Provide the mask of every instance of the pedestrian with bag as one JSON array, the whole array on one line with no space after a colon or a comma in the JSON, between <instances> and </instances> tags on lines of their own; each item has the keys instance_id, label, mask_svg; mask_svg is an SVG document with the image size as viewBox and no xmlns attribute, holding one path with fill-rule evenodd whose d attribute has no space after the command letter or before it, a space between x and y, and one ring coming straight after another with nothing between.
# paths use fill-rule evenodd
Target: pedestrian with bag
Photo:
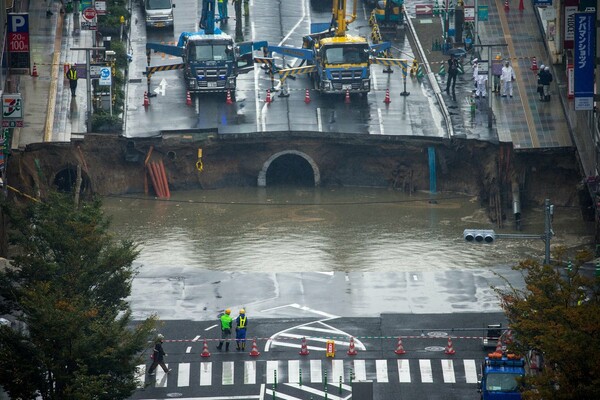
<instances>
[{"instance_id":1,"label":"pedestrian with bag","mask_svg":"<svg viewBox=\"0 0 600 400\"><path fill-rule=\"evenodd\" d=\"M69 81L70 89L71 89L72 97L76 97L76 92L78 76L77 71L75 67L75 65L71 65L70 69L66 72L66 77Z\"/></svg>"},{"instance_id":2,"label":"pedestrian with bag","mask_svg":"<svg viewBox=\"0 0 600 400\"><path fill-rule=\"evenodd\" d=\"M511 99L513 96L513 84L515 77L514 71L512 67L509 62L510 61L505 61L505 65L502 69L501 78L502 83L503 81L503 92L502 97L507 97L508 94Z\"/></svg>"},{"instance_id":3,"label":"pedestrian with bag","mask_svg":"<svg viewBox=\"0 0 600 400\"><path fill-rule=\"evenodd\" d=\"M224 313L220 316L221 332L221 339L217 347L218 350L222 350L223 344L225 341L225 351L229 351L230 340L231 336L231 332L233 319L230 315L232 310L226 309Z\"/></svg>"},{"instance_id":4,"label":"pedestrian with bag","mask_svg":"<svg viewBox=\"0 0 600 400\"><path fill-rule=\"evenodd\" d=\"M165 373L168 373L172 370L168 368L164 362L164 357L168 356L164 351L162 344L164 341L164 337L161 333L157 337L152 356L153 362L148 370L149 375L155 375L155 369L160 365Z\"/></svg>"},{"instance_id":5,"label":"pedestrian with bag","mask_svg":"<svg viewBox=\"0 0 600 400\"><path fill-rule=\"evenodd\" d=\"M245 349L246 338L247 322L247 317L245 313L245 309L240 309L239 314L235 321L236 325L236 351L244 351Z\"/></svg>"}]
</instances>

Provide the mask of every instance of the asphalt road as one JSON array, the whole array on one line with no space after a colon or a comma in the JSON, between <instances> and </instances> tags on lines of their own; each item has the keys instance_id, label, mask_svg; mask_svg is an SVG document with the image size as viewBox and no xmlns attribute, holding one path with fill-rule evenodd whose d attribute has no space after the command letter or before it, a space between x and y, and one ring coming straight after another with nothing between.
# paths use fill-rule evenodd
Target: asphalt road
<instances>
[{"instance_id":1,"label":"asphalt road","mask_svg":"<svg viewBox=\"0 0 600 400\"><path fill-rule=\"evenodd\" d=\"M320 95L312 89L312 84L306 75L287 80L290 97L279 97L279 91L272 92L273 103L265 102L267 89L279 89L278 80L273 81L258 65L253 71L238 78L237 101L231 105L226 104L225 94L212 94L204 96L194 96L192 106L186 106L186 94L181 70L156 73L152 76L149 91L144 73L146 65L145 42L176 43L180 32L197 32L199 17L198 2L193 0L178 0L175 9L175 27L173 31L146 31L140 11L141 7L135 7L131 35L131 52L134 58L130 68L127 100L126 137L153 137L163 130L196 128L205 129L218 129L219 133L242 133L297 130L307 131L440 137L446 135L441 124L442 118L427 81L406 78L406 90L411 94L406 97L400 96L405 84L400 69L395 66L393 74L384 73L381 66L372 66L372 90L367 97L352 96L350 105L346 103L343 96L330 96ZM272 44L299 47L312 22L329 22L331 17L330 10L310 7L310 0L274 3L268 0L253 0L251 4L251 16L243 20L245 40L265 40ZM349 33L369 36L368 11L360 1L357 20L351 24ZM394 57L412 59L414 53L403 30L393 40ZM181 59L158 53L152 53L151 65L175 64ZM231 17L228 24L218 24L222 30L234 36L235 20ZM277 59L278 65L298 66L300 59ZM155 95L147 111L142 105L145 91ZM391 103L387 106L384 101L387 88L390 92ZM308 88L311 101L307 105L304 100ZM229 6L229 15L234 16L233 6Z\"/></svg>"},{"instance_id":2,"label":"asphalt road","mask_svg":"<svg viewBox=\"0 0 600 400\"><path fill-rule=\"evenodd\" d=\"M374 399L476 399L479 364L488 351L483 350L480 339L485 325L504 321L502 313L465 313L461 314L384 314L377 318L333 318L326 316L315 318L253 319L249 313L249 341L245 352L236 352L233 343L229 352L219 351L215 348L219 332L217 321L192 322L188 321L168 321L160 331L167 337L164 345L168 366L173 371L166 376L159 368L155 376L144 375L146 365L141 367L140 388L131 399L159 399L176 397L187 399L272 399L274 390L277 399L324 399L326 385L329 399L348 399L352 391L351 373L353 382L372 382ZM328 338L336 343L334 357L326 357L325 348ZM352 356L347 354L352 336L357 354ZM252 338L256 338L258 356L251 356ZM399 346L398 336L402 336L402 347L406 353L401 355L395 353ZM309 354L299 355L304 336ZM200 357L206 340L210 357ZM450 336L455 354L446 354ZM342 381L340 394L340 376Z\"/></svg>"}]
</instances>

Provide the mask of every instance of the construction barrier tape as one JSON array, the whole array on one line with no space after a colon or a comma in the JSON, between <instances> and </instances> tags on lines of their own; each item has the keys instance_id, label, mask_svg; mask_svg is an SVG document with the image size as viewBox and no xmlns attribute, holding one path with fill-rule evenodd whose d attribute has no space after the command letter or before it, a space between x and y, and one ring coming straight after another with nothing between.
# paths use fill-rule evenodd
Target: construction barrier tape
<instances>
[{"instance_id":1,"label":"construction barrier tape","mask_svg":"<svg viewBox=\"0 0 600 400\"><path fill-rule=\"evenodd\" d=\"M477 336L453 336L449 335L443 336L435 336L419 335L407 336L401 335L399 336L355 336L352 338L359 340L365 340L396 339L400 338L405 339L428 339L432 340L439 339L447 340L448 338L453 339L471 339L482 340L485 338L491 341L501 339L497 337ZM253 338L256 340L263 340L268 341L276 339L279 340L287 340L296 341L300 340L296 337L275 336L268 338ZM344 340L348 340L349 336L337 336L333 337L329 336L311 336L310 339ZM164 342L195 342L200 341L200 338L196 338L192 339L170 339L172 340L165 339ZM213 341L220 341L220 338L202 338L202 340Z\"/></svg>"}]
</instances>

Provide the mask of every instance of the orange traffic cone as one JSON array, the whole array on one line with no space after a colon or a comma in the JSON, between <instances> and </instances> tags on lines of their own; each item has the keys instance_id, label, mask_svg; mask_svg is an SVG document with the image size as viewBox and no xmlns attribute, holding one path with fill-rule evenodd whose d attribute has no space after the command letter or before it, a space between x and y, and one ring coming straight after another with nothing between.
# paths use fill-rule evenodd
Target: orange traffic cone
<instances>
[{"instance_id":1,"label":"orange traffic cone","mask_svg":"<svg viewBox=\"0 0 600 400\"><path fill-rule=\"evenodd\" d=\"M227 91L226 104L230 105L234 103L233 102L231 95L231 91L228 89Z\"/></svg>"},{"instance_id":2,"label":"orange traffic cone","mask_svg":"<svg viewBox=\"0 0 600 400\"><path fill-rule=\"evenodd\" d=\"M37 70L36 64L34 62L32 73L32 77L37 77L39 76Z\"/></svg>"},{"instance_id":3,"label":"orange traffic cone","mask_svg":"<svg viewBox=\"0 0 600 400\"><path fill-rule=\"evenodd\" d=\"M384 102L386 105L391 103L390 95L389 93L389 89L390 88L386 89L386 93L385 97Z\"/></svg>"},{"instance_id":4,"label":"orange traffic cone","mask_svg":"<svg viewBox=\"0 0 600 400\"><path fill-rule=\"evenodd\" d=\"M145 90L144 95L143 106L147 109L150 104L148 96L148 94Z\"/></svg>"},{"instance_id":5,"label":"orange traffic cone","mask_svg":"<svg viewBox=\"0 0 600 400\"><path fill-rule=\"evenodd\" d=\"M308 87L305 92L305 98L304 100L305 104L309 104L311 100L310 97L310 93Z\"/></svg>"},{"instance_id":6,"label":"orange traffic cone","mask_svg":"<svg viewBox=\"0 0 600 400\"><path fill-rule=\"evenodd\" d=\"M509 6L509 0L505 0L504 5L504 9L505 11L509 11L510 7Z\"/></svg>"},{"instance_id":7,"label":"orange traffic cone","mask_svg":"<svg viewBox=\"0 0 600 400\"><path fill-rule=\"evenodd\" d=\"M451 338L449 336L447 345L445 349L445 354L451 355L455 354L455 350L454 350Z\"/></svg>"},{"instance_id":8,"label":"orange traffic cone","mask_svg":"<svg viewBox=\"0 0 600 400\"><path fill-rule=\"evenodd\" d=\"M259 353L256 342L256 338L254 338L253 341L251 351L249 354L251 356L258 356L260 355L260 351Z\"/></svg>"},{"instance_id":9,"label":"orange traffic cone","mask_svg":"<svg viewBox=\"0 0 600 400\"><path fill-rule=\"evenodd\" d=\"M200 356L203 357L210 357L211 355L211 354L208 349L208 346L207 341L205 338L203 346L203 350Z\"/></svg>"},{"instance_id":10,"label":"orange traffic cone","mask_svg":"<svg viewBox=\"0 0 600 400\"><path fill-rule=\"evenodd\" d=\"M535 56L533 58L532 56L532 61L531 70L534 71L534 72L538 70L537 60Z\"/></svg>"},{"instance_id":11,"label":"orange traffic cone","mask_svg":"<svg viewBox=\"0 0 600 400\"><path fill-rule=\"evenodd\" d=\"M192 104L191 96L189 91L187 91L186 98L186 105L191 106L189 105L193 105Z\"/></svg>"},{"instance_id":12,"label":"orange traffic cone","mask_svg":"<svg viewBox=\"0 0 600 400\"><path fill-rule=\"evenodd\" d=\"M308 355L309 353L309 351L307 347L306 339L304 336L302 339L301 347L301 351L298 353L301 355Z\"/></svg>"},{"instance_id":13,"label":"orange traffic cone","mask_svg":"<svg viewBox=\"0 0 600 400\"><path fill-rule=\"evenodd\" d=\"M512 329L511 331L510 329L506 331L506 335L505 342L507 345L512 343L513 339Z\"/></svg>"},{"instance_id":14,"label":"orange traffic cone","mask_svg":"<svg viewBox=\"0 0 600 400\"><path fill-rule=\"evenodd\" d=\"M351 103L349 90L347 88L345 96L345 101L344 99L345 104L349 104Z\"/></svg>"},{"instance_id":15,"label":"orange traffic cone","mask_svg":"<svg viewBox=\"0 0 600 400\"><path fill-rule=\"evenodd\" d=\"M357 353L357 351L355 347L354 339L355 338L351 337L348 351L347 352L348 355L356 355Z\"/></svg>"},{"instance_id":16,"label":"orange traffic cone","mask_svg":"<svg viewBox=\"0 0 600 400\"><path fill-rule=\"evenodd\" d=\"M272 102L270 91L270 89L267 89L266 97L265 101L268 105L269 104Z\"/></svg>"},{"instance_id":17,"label":"orange traffic cone","mask_svg":"<svg viewBox=\"0 0 600 400\"><path fill-rule=\"evenodd\" d=\"M401 337L398 337L398 340L396 348L394 352L396 353L394 354L401 355L406 353L406 352L403 347L402 341Z\"/></svg>"}]
</instances>

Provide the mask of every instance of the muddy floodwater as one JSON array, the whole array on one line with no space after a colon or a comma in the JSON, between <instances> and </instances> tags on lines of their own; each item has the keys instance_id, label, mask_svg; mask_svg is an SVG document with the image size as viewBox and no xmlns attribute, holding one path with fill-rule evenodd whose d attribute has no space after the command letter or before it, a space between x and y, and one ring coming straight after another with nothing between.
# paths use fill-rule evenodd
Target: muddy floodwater
<instances>
[{"instance_id":1,"label":"muddy floodwater","mask_svg":"<svg viewBox=\"0 0 600 400\"><path fill-rule=\"evenodd\" d=\"M351 272L463 270L510 266L525 258L544 259L544 244L542 240L498 239L492 245L471 244L464 241L462 235L464 228L494 229L476 198L453 194L416 193L411 195L385 189L365 188L312 188L279 187L275 188L233 188L205 191L173 192L170 200L159 200L142 195L104 198L104 210L113 218L111 227L118 236L131 239L138 243L140 252L137 262L144 266L196 268L205 271L276 272L335 271ZM554 238L551 245L577 246L593 242L593 224L583 222L579 208L556 207L553 219ZM521 233L543 234L544 218L542 206L523 211ZM515 233L511 214L508 218L500 233Z\"/></svg>"}]
</instances>

